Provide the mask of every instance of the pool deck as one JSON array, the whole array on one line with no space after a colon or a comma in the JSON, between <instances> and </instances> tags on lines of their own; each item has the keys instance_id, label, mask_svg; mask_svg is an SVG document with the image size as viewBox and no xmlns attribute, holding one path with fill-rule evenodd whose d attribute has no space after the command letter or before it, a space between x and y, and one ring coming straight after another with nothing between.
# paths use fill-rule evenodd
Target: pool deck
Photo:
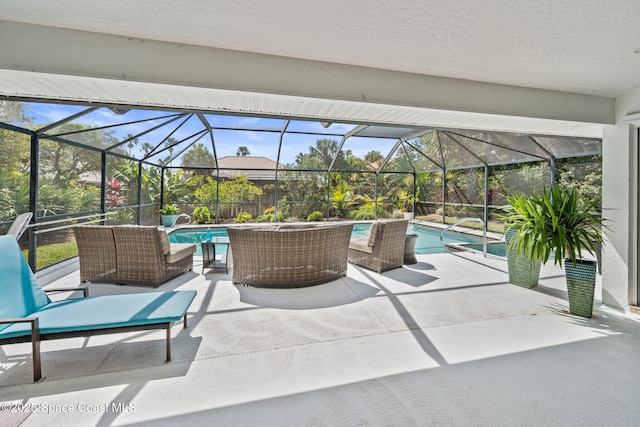
<instances>
[{"instance_id":1,"label":"pool deck","mask_svg":"<svg viewBox=\"0 0 640 427\"><path fill-rule=\"evenodd\" d=\"M40 426L45 425L235 425L446 425L469 426L556 425L568 426L601 425L636 426L640 417L640 382L634 378L640 371L640 317L601 306L600 275L598 279L596 312L591 320L568 315L563 271L551 264L543 266L539 288L527 290L508 283L506 261L468 253L417 255L419 263L380 274L350 264L346 278L308 288L282 290L235 286L223 271L200 273L199 257L193 271L162 285L159 290L194 289L199 292L189 311L189 328L176 324L172 330L173 361L164 363L164 332L151 331L42 342L43 381L33 385L29 344L4 345L0 351L0 401L32 405L32 412L0 413L0 425ZM148 292L156 289L90 283L92 295L131 292ZM38 276L50 286L78 286L79 275L71 263L68 274L54 281L53 273Z\"/></svg>"}]
</instances>

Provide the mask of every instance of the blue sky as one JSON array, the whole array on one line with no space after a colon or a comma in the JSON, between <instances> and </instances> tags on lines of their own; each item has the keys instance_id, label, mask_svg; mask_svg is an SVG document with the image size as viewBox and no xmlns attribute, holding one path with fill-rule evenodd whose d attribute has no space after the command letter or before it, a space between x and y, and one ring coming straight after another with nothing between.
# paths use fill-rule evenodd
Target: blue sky
<instances>
[{"instance_id":1,"label":"blue sky","mask_svg":"<svg viewBox=\"0 0 640 427\"><path fill-rule=\"evenodd\" d=\"M287 121L280 119L270 119L251 117L205 114L212 127L243 129L249 130L231 130L214 129L214 137L217 157L235 156L239 146L247 146L251 156L261 156L276 160L281 130ZM309 146L313 146L318 139L329 138L340 142L341 137L326 135L328 133L344 134L357 125L335 123L325 129L318 122L292 121L286 132L313 132L313 135L285 133L280 156L281 163L292 164L297 154L308 152ZM72 121L95 127L107 126L172 115L168 112L143 110L132 110L120 115L106 108L101 108ZM83 106L30 103L28 113L36 126L57 122L89 108ZM350 138L345 145L345 149L351 149L355 156L362 157L371 150L380 151L384 156L393 146L395 140L363 138ZM177 141L186 140L175 148L176 153L194 141L195 137L188 138L206 128L197 117L193 116L170 135ZM125 145L125 149L135 156L140 156L142 143L147 142L155 146L174 130L185 119L178 119L170 124L139 138L139 144L129 147ZM112 128L115 137L122 141L129 135L136 135L161 123L164 119L157 119L152 121L130 124ZM210 136L207 134L197 141L212 151ZM263 131L264 128L275 132Z\"/></svg>"}]
</instances>

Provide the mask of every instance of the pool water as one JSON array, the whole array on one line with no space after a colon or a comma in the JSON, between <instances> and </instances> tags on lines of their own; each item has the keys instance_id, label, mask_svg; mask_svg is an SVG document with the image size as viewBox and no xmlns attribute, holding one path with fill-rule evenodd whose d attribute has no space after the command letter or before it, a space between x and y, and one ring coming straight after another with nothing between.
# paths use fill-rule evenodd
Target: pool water
<instances>
[{"instance_id":1,"label":"pool water","mask_svg":"<svg viewBox=\"0 0 640 427\"><path fill-rule=\"evenodd\" d=\"M181 228L174 231L169 234L169 241L173 243L195 243L197 248L195 255L202 256L200 242L207 241L220 237L227 239L228 235L225 228L217 227L208 229L204 228ZM419 225L412 225L410 231L418 235L415 246L415 250L416 254L428 254L445 253L446 251L440 240L440 236L441 230ZM446 238L447 242L452 242L468 244L474 249L482 251L481 239L476 237L457 233L447 233ZM354 224L351 239L369 236L371 224ZM506 257L505 244L488 244L486 252L499 256ZM220 250L223 255L228 245L216 245L216 253Z\"/></svg>"},{"instance_id":2,"label":"pool water","mask_svg":"<svg viewBox=\"0 0 640 427\"><path fill-rule=\"evenodd\" d=\"M441 230L431 227L412 224L408 231L418 235L415 245L415 254L432 254L445 253L446 250L440 239ZM446 233L446 242L461 243L471 248L479 251L483 251L482 239L474 236L457 233ZM506 248L504 243L493 243L487 245L487 253L503 257L506 257ZM352 238L365 237L369 235L371 224L355 224L352 233Z\"/></svg>"},{"instance_id":3,"label":"pool water","mask_svg":"<svg viewBox=\"0 0 640 427\"><path fill-rule=\"evenodd\" d=\"M181 228L169 233L168 237L170 243L191 243L196 244L196 249L195 256L202 256L202 251L200 243L211 241L216 238L229 238L225 228ZM225 255L228 245L216 245L216 255L221 254Z\"/></svg>"}]
</instances>

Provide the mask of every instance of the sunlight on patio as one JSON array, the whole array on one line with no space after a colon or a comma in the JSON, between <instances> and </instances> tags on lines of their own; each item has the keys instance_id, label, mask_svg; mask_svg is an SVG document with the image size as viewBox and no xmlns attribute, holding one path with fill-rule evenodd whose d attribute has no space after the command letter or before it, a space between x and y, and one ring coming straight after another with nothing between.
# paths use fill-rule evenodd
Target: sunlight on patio
<instances>
[{"instance_id":1,"label":"sunlight on patio","mask_svg":"<svg viewBox=\"0 0 640 427\"><path fill-rule=\"evenodd\" d=\"M472 424L500 424L545 419L534 407L544 405L558 422L567 421L560 407L586 410L590 416L603 417L592 405L553 398L554 392L569 396L587 385L625 406L639 388L623 376L638 365L637 358L623 355L635 351L632 342L638 339L637 319L601 307L599 284L596 295L598 311L592 320L568 315L563 270L544 265L538 289L528 290L508 283L505 260L470 254L417 255L419 263L379 274L350 264L347 276L327 284L297 289L267 289L233 285L225 272L188 273L163 284L159 290L194 289L199 292L188 313L189 328L176 324L172 329L173 361L163 363L163 332L143 332L43 342L43 382L31 384L30 345L2 346L0 400L45 405L73 405L74 412L34 411L23 424L62 423L171 425L177 422L225 424L411 424L428 418L435 423ZM128 292L148 292L150 288L91 283L91 295ZM74 271L48 286L78 285L78 271ZM527 409L518 409L519 400L524 398L520 383L527 383L526 399L538 402ZM606 384L592 373L605 369L611 372ZM608 368L613 356L621 364L615 373ZM618 387L625 387L630 393L619 393ZM198 257L194 270L200 272ZM116 410L101 410L105 405Z\"/></svg>"}]
</instances>

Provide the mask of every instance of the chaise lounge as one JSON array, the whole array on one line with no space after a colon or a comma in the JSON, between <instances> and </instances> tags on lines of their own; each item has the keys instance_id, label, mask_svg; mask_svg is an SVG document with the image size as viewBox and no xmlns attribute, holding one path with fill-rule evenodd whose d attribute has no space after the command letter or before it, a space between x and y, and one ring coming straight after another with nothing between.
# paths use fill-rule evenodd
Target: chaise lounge
<instances>
[{"instance_id":1,"label":"chaise lounge","mask_svg":"<svg viewBox=\"0 0 640 427\"><path fill-rule=\"evenodd\" d=\"M406 232L408 224L408 220L390 220L388 221L377 221L372 224L369 237L364 237L351 240L349 244L348 257L349 262L355 264L363 266L379 273L395 268L402 267L404 262L405 240Z\"/></svg>"},{"instance_id":2,"label":"chaise lounge","mask_svg":"<svg viewBox=\"0 0 640 427\"><path fill-rule=\"evenodd\" d=\"M32 212L26 212L17 216L7 232L7 235L12 235L16 240L20 240L21 237L26 230L32 217Z\"/></svg>"},{"instance_id":3,"label":"chaise lounge","mask_svg":"<svg viewBox=\"0 0 640 427\"><path fill-rule=\"evenodd\" d=\"M196 295L196 291L174 291L88 297L87 288L74 288L56 289L52 291L84 290L84 298L70 299L52 302L39 285L22 254L16 240L11 236L0 236L0 269L3 279L0 283L0 345L32 342L34 382L42 378L40 351L40 341L47 340L145 330L166 329L166 360L171 361L170 330L172 323L182 319L185 329L187 325L186 312Z\"/></svg>"}]
</instances>

